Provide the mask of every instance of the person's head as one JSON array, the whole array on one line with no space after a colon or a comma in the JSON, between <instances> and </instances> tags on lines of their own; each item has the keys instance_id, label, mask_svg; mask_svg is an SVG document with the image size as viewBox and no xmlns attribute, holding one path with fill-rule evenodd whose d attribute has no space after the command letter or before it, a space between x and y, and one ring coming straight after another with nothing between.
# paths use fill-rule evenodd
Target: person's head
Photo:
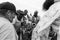
<instances>
[{"instance_id":1,"label":"person's head","mask_svg":"<svg viewBox=\"0 0 60 40\"><path fill-rule=\"evenodd\" d=\"M20 22L22 18L27 15L28 11L27 10L21 11L23 10L17 10L17 15L18 13L17 18Z\"/></svg>"},{"instance_id":2,"label":"person's head","mask_svg":"<svg viewBox=\"0 0 60 40\"><path fill-rule=\"evenodd\" d=\"M28 11L29 10L24 10L24 15L27 15Z\"/></svg>"},{"instance_id":3,"label":"person's head","mask_svg":"<svg viewBox=\"0 0 60 40\"><path fill-rule=\"evenodd\" d=\"M35 11L34 13L34 17L37 17L38 15L38 11Z\"/></svg>"},{"instance_id":4,"label":"person's head","mask_svg":"<svg viewBox=\"0 0 60 40\"><path fill-rule=\"evenodd\" d=\"M0 16L7 18L10 22L12 22L14 17L15 17L16 12L16 8L15 5L9 2L4 2L0 4Z\"/></svg>"},{"instance_id":5,"label":"person's head","mask_svg":"<svg viewBox=\"0 0 60 40\"><path fill-rule=\"evenodd\" d=\"M54 4L54 0L45 0L45 2L43 4L43 10L47 11L52 4Z\"/></svg>"},{"instance_id":6,"label":"person's head","mask_svg":"<svg viewBox=\"0 0 60 40\"><path fill-rule=\"evenodd\" d=\"M20 22L21 20L24 15L23 16L23 11L21 10L17 10L17 15L18 13L17 18Z\"/></svg>"},{"instance_id":7,"label":"person's head","mask_svg":"<svg viewBox=\"0 0 60 40\"><path fill-rule=\"evenodd\" d=\"M17 14L19 15L23 15L23 11L21 10L17 10Z\"/></svg>"}]
</instances>

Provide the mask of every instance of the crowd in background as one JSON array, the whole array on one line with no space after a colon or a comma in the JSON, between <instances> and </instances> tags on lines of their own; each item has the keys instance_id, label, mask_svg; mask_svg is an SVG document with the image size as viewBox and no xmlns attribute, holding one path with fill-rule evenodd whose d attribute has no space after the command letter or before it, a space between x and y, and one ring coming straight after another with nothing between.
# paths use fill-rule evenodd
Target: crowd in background
<instances>
[{"instance_id":1,"label":"crowd in background","mask_svg":"<svg viewBox=\"0 0 60 40\"><path fill-rule=\"evenodd\" d=\"M34 28L35 28L37 24L40 20L40 16L38 16L38 11L36 10L33 14L35 15L29 14L27 13L29 13L27 9L23 11L21 10L16 10L16 8L14 4L9 2L2 2L0 5L0 40L31 40L32 32Z\"/></svg>"},{"instance_id":2,"label":"crowd in background","mask_svg":"<svg viewBox=\"0 0 60 40\"><path fill-rule=\"evenodd\" d=\"M38 11L35 11L33 17L31 13L30 15L28 14L28 10L24 10L23 12L22 10L17 10L17 18L15 20L17 19L18 21L15 21L15 24L14 24L17 33L18 35L20 40L31 40L32 32L33 30L36 27L37 23L40 21L40 17L38 16ZM19 21L19 22L18 21Z\"/></svg>"}]
</instances>

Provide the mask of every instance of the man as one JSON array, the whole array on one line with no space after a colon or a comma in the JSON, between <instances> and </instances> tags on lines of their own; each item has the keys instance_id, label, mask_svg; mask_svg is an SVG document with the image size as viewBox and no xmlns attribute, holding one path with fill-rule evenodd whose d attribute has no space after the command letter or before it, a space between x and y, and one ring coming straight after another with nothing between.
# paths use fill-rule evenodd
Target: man
<instances>
[{"instance_id":1,"label":"man","mask_svg":"<svg viewBox=\"0 0 60 40\"><path fill-rule=\"evenodd\" d=\"M14 27L11 22L12 22L14 17L15 17L16 13L16 9L15 5L9 2L3 2L5 3L1 3L0 6L0 40L17 40L17 35Z\"/></svg>"},{"instance_id":2,"label":"man","mask_svg":"<svg viewBox=\"0 0 60 40\"><path fill-rule=\"evenodd\" d=\"M50 4L51 6L49 6L49 8L47 10L44 16L41 18L40 22L37 24L36 28L33 30L33 33L32 33L32 40L50 40L50 39L48 39L49 31L50 31L50 26L52 26L53 30L56 34L53 35L57 36L57 40L60 40L60 22L59 21L60 20L59 18L60 18L60 2L54 0L50 1L49 4L50 2L53 2L53 4ZM56 19L59 19L59 20L55 21ZM53 24L53 23L56 23L56 25ZM53 38L53 40L56 40L56 39ZM55 4L54 2L56 2ZM58 34L56 35L56 34ZM48 0L49 1L49 0ZM54 2L53 2L54 1ZM58 24L58 25L57 24ZM52 39L51 40L52 40Z\"/></svg>"},{"instance_id":3,"label":"man","mask_svg":"<svg viewBox=\"0 0 60 40\"><path fill-rule=\"evenodd\" d=\"M32 22L37 24L39 22L40 18L40 16L38 16L38 11L35 11L33 17L32 18Z\"/></svg>"}]
</instances>

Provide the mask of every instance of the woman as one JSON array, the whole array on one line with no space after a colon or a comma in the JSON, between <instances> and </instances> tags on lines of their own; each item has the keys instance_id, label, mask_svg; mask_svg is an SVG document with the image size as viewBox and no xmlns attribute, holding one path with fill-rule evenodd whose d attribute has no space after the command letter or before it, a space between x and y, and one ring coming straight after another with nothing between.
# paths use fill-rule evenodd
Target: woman
<instances>
[{"instance_id":1,"label":"woman","mask_svg":"<svg viewBox=\"0 0 60 40\"><path fill-rule=\"evenodd\" d=\"M49 7L47 8L42 8L45 9L46 13L45 14L41 19L39 23L37 25L33 31L32 36L32 40L52 40L48 38L49 33L50 29L50 26L52 26L53 30L57 35L57 40L59 40L60 38L60 30L59 32L60 28L59 26L55 26L51 23L54 23L57 18L59 18L60 14L60 2L59 2L55 0L49 0L51 1L47 0L46 1L46 6L47 6ZM57 24L59 24L59 21L57 21ZM50 2L51 4L49 6L48 5ZM52 2L54 3L51 3Z\"/></svg>"}]
</instances>

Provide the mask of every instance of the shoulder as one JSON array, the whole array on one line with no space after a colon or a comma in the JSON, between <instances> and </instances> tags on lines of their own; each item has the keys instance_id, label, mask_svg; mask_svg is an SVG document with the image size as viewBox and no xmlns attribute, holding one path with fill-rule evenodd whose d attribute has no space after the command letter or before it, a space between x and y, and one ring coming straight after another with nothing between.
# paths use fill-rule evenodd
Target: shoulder
<instances>
[{"instance_id":1,"label":"shoulder","mask_svg":"<svg viewBox=\"0 0 60 40\"><path fill-rule=\"evenodd\" d=\"M7 20L3 18L0 18L0 28L5 27L3 28L8 28L13 27L12 23L11 23Z\"/></svg>"},{"instance_id":2,"label":"shoulder","mask_svg":"<svg viewBox=\"0 0 60 40\"><path fill-rule=\"evenodd\" d=\"M49 9L60 10L60 2L58 2L54 3L53 5L51 5Z\"/></svg>"}]
</instances>

